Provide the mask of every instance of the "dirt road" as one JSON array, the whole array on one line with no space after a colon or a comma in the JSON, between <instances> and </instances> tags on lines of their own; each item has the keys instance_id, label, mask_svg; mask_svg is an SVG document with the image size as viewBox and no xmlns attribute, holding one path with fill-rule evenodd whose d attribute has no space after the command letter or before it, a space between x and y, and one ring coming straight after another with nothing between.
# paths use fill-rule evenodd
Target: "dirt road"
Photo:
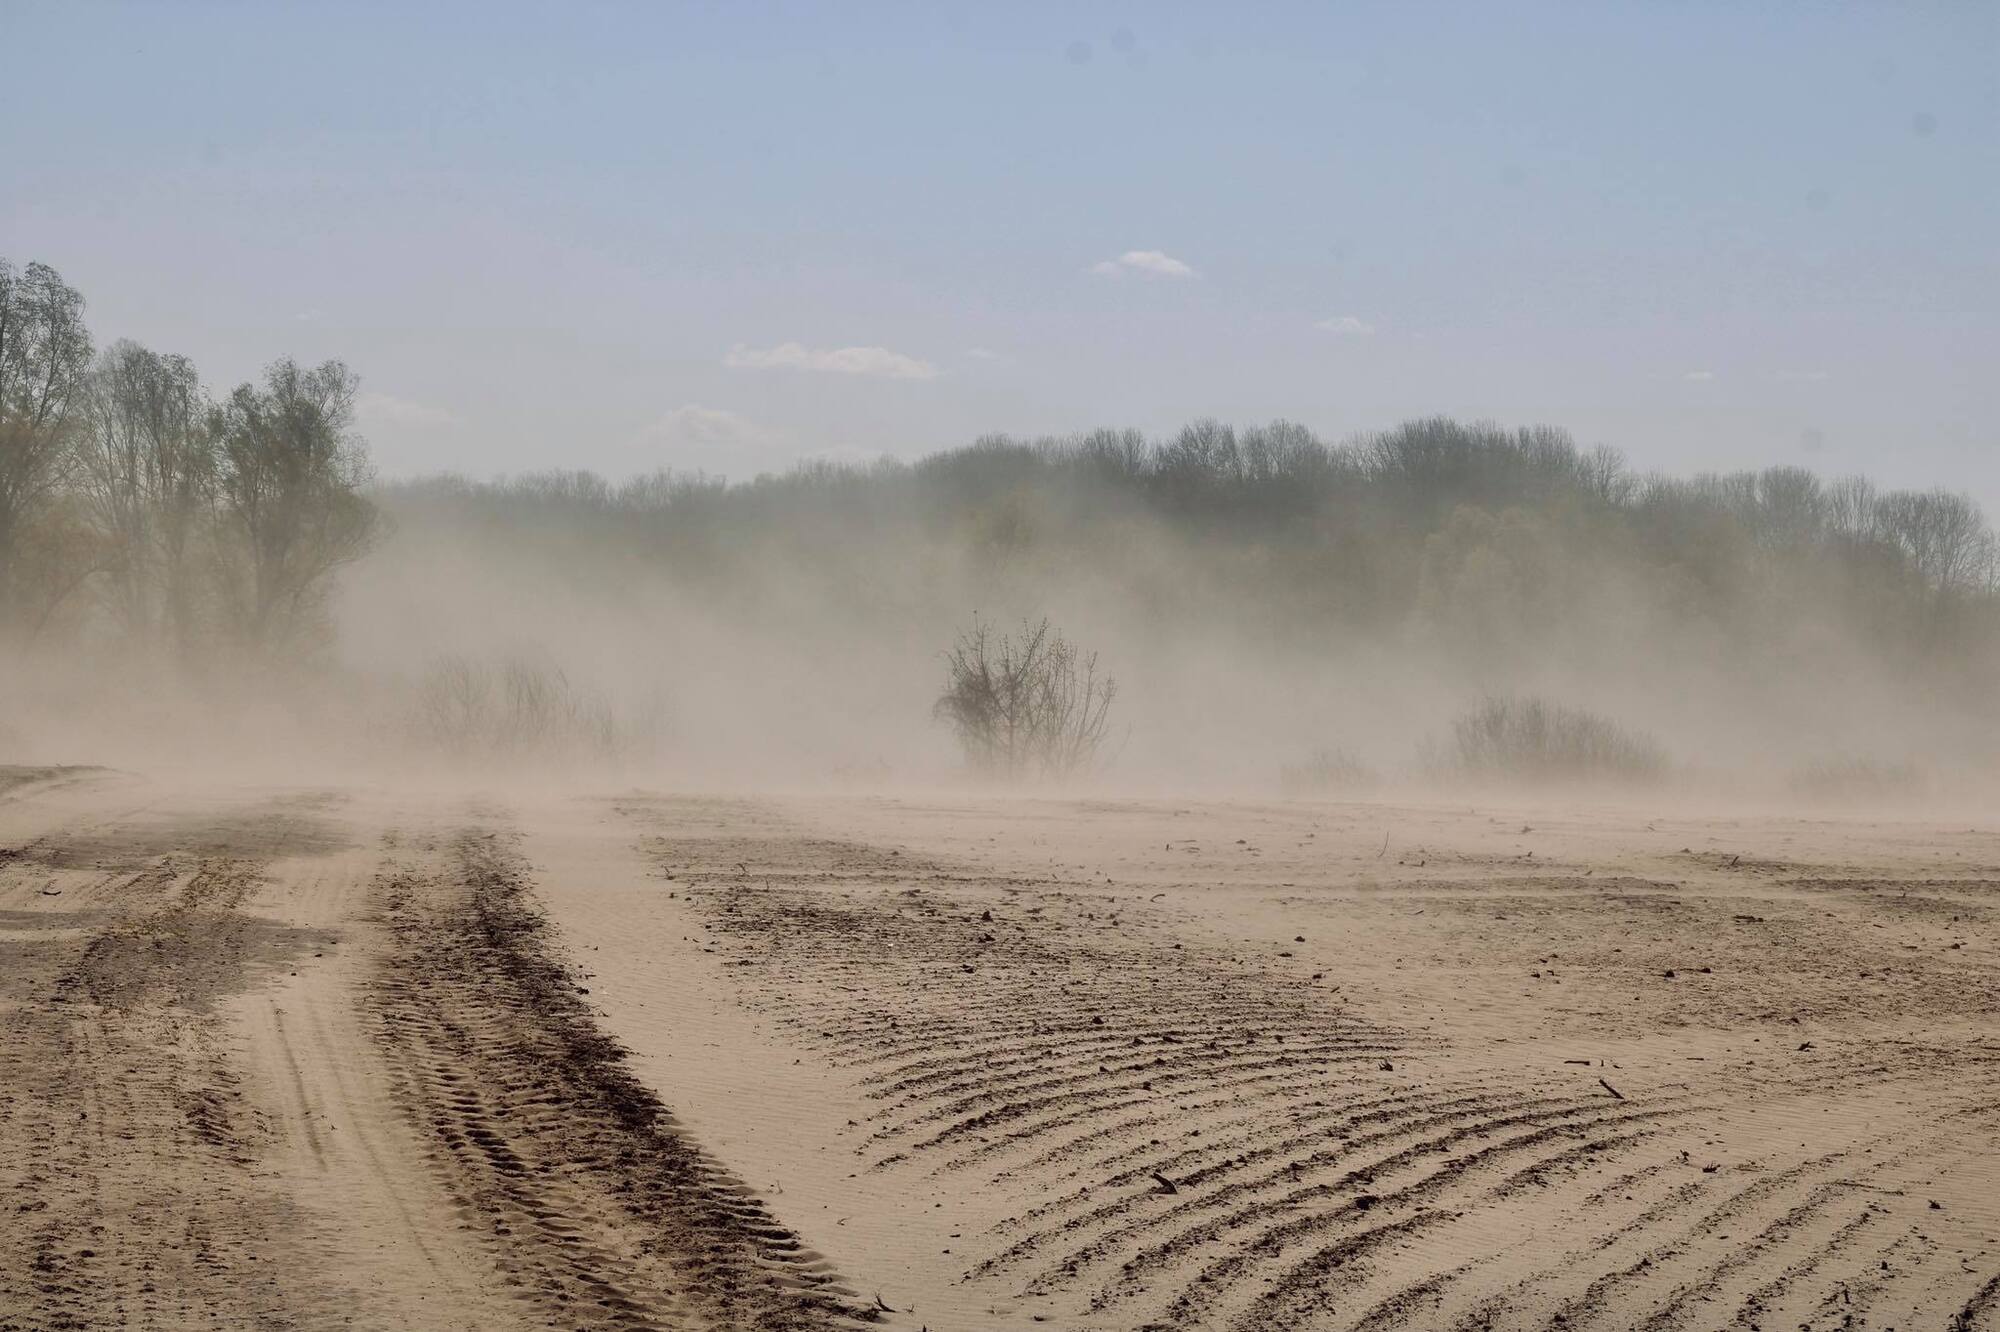
<instances>
[{"instance_id":1,"label":"dirt road","mask_svg":"<svg viewBox=\"0 0 2000 1332\"><path fill-rule=\"evenodd\" d=\"M1605 810L1002 800L461 799L374 791L191 790L108 772L12 769L0 783L0 1329L128 1327L1688 1328L2000 1328L2000 832L1958 825L1674 817Z\"/></svg>"}]
</instances>

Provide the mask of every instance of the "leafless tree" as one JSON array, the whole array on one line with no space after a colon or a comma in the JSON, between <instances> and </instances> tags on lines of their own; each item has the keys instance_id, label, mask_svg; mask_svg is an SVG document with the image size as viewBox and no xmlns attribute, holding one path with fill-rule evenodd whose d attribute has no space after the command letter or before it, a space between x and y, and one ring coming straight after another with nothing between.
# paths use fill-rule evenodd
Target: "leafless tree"
<instances>
[{"instance_id":1,"label":"leafless tree","mask_svg":"<svg viewBox=\"0 0 2000 1332\"><path fill-rule=\"evenodd\" d=\"M100 355L83 398L78 452L80 489L113 556L110 569L111 603L118 616L134 633L149 634L164 630L185 646L194 633L195 577L192 548L215 491L217 457L214 413L204 399L196 370L185 357L158 354L129 341L119 341Z\"/></svg>"},{"instance_id":2,"label":"leafless tree","mask_svg":"<svg viewBox=\"0 0 2000 1332\"><path fill-rule=\"evenodd\" d=\"M1809 470L1788 466L1767 468L1757 477L1758 507L1755 529L1767 544L1773 546L1802 546L1813 542L1825 528L1830 504L1819 478Z\"/></svg>"},{"instance_id":3,"label":"leafless tree","mask_svg":"<svg viewBox=\"0 0 2000 1332\"><path fill-rule=\"evenodd\" d=\"M1116 693L1115 679L1099 673L1096 654L1081 651L1045 618L1010 634L997 634L983 621L975 620L946 655L947 687L934 706L934 715L953 727L970 766L984 774L1009 780L1068 776L1093 764L1107 736L1109 710Z\"/></svg>"},{"instance_id":4,"label":"leafless tree","mask_svg":"<svg viewBox=\"0 0 2000 1332\"><path fill-rule=\"evenodd\" d=\"M377 512L361 491L369 476L365 450L351 428L358 379L338 360L308 370L285 358L268 367L262 386L240 385L223 406L220 424L220 496L241 550L234 609L239 629L253 642L275 647L312 626L334 570L365 552L377 529Z\"/></svg>"},{"instance_id":5,"label":"leafless tree","mask_svg":"<svg viewBox=\"0 0 2000 1332\"><path fill-rule=\"evenodd\" d=\"M1863 476L1850 476L1830 483L1825 487L1827 522L1828 530L1832 536L1850 543L1862 543L1873 539L1878 535L1879 525L1877 512L1878 498L1874 485Z\"/></svg>"},{"instance_id":6,"label":"leafless tree","mask_svg":"<svg viewBox=\"0 0 2000 1332\"><path fill-rule=\"evenodd\" d=\"M1883 532L1902 548L1926 585L1944 598L1985 585L1994 562L1994 537L1977 504L1965 495L1939 490L1923 492L1892 492L1877 503L1877 520Z\"/></svg>"},{"instance_id":7,"label":"leafless tree","mask_svg":"<svg viewBox=\"0 0 2000 1332\"><path fill-rule=\"evenodd\" d=\"M1623 455L1608 445L1597 445L1580 458L1578 464L1579 484L1584 492L1605 505L1626 504L1638 487L1628 472Z\"/></svg>"},{"instance_id":8,"label":"leafless tree","mask_svg":"<svg viewBox=\"0 0 2000 1332\"><path fill-rule=\"evenodd\" d=\"M46 264L30 263L18 274L8 261L0 258L0 616L15 621L24 595L19 546L38 506L48 499L64 477L72 412L90 361L91 341L83 322L83 298Z\"/></svg>"}]
</instances>

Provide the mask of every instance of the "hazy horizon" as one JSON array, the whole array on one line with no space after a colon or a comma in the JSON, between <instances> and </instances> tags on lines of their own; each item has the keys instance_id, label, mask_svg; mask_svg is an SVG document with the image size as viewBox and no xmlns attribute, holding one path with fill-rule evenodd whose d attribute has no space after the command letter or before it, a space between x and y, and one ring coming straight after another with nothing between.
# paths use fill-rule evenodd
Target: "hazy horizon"
<instances>
[{"instance_id":1,"label":"hazy horizon","mask_svg":"<svg viewBox=\"0 0 2000 1332\"><path fill-rule=\"evenodd\" d=\"M1188 419L1295 420L1336 439L1435 414L1557 426L1672 473L1796 464L1901 486L1961 488L2000 510L2000 389L1985 368L2000 348L1998 10L1988 7L1625 6L1269 8L1230 18L1189 7L1010 7L1004 11L468 7L319 9L8 4L0 19L20 60L0 99L10 180L0 252L49 262L89 296L92 329L191 357L216 385L248 380L274 355L345 358L363 379L357 419L385 478L448 470L479 476L577 466L620 477L668 466L743 478L806 458L913 457L997 431L1027 436L1127 425L1163 436Z\"/></svg>"}]
</instances>

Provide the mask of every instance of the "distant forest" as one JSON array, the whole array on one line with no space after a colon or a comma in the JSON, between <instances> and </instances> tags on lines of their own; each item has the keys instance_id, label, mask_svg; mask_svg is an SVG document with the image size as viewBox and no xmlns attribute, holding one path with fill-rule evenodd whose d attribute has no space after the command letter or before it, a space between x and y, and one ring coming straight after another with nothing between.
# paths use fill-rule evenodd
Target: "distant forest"
<instances>
[{"instance_id":1,"label":"distant forest","mask_svg":"<svg viewBox=\"0 0 2000 1332\"><path fill-rule=\"evenodd\" d=\"M340 625L337 575L362 558L415 560L450 540L481 560L532 561L583 589L672 587L675 597L771 623L803 607L854 628L941 648L972 610L1029 616L1054 608L1087 644L1098 616L1128 645L1189 633L1311 657L1368 643L1424 651L1488 680L1561 658L1616 675L1655 657L1725 659L1750 672L1818 672L1860 664L1953 707L2000 697L2000 568L1994 533L1974 501L1953 491L1880 491L1861 477L1826 481L1799 467L1681 478L1635 473L1613 449L1580 449L1562 430L1423 420L1339 444L1285 422L1245 429L1199 420L1166 440L1113 430L1029 442L996 436L912 462L809 463L741 483L668 471L617 484L577 471L486 481L447 476L377 484L352 421L357 379L341 364L274 363L260 381L212 395L187 360L121 341L97 351L78 294L44 265L0 265L0 625L14 648L105 644L154 649L197 670L217 659L328 658Z\"/></svg>"},{"instance_id":2,"label":"distant forest","mask_svg":"<svg viewBox=\"0 0 2000 1332\"><path fill-rule=\"evenodd\" d=\"M1198 622L1304 647L1402 633L1482 661L1545 653L1562 640L1632 627L1697 634L1733 657L1810 653L1816 644L1863 649L1886 665L1964 686L1991 687L2000 658L2000 589L1994 532L1973 500L1952 491L1880 491L1862 477L1826 481L1796 466L1685 478L1634 474L1614 449L1580 450L1564 432L1428 419L1339 445L1285 422L1243 430L1203 420L1160 442L1114 430L1028 442L997 436L913 462L812 463L743 483L666 472L617 485L580 471L485 482L443 476L382 487L377 497L403 526L436 523L573 562L580 576L603 577L606 563L671 571L677 582L735 598L780 574L788 588L805 579L819 603L890 615L952 592L1032 611L1036 589L1089 585L1114 592L1126 623Z\"/></svg>"}]
</instances>

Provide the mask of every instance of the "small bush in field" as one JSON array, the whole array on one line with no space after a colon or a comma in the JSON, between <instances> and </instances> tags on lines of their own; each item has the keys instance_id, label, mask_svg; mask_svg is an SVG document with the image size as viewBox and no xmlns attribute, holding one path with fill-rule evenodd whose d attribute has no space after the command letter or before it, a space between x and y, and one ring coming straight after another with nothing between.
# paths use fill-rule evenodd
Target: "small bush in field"
<instances>
[{"instance_id":1,"label":"small bush in field","mask_svg":"<svg viewBox=\"0 0 2000 1332\"><path fill-rule=\"evenodd\" d=\"M1046 620L1023 624L1017 633L998 633L976 620L946 655L947 685L933 707L934 716L952 726L969 766L983 775L1007 780L1066 777L1094 765L1107 735L1109 709L1117 691L1114 679L1099 671L1096 654L1084 652Z\"/></svg>"},{"instance_id":2,"label":"small bush in field","mask_svg":"<svg viewBox=\"0 0 2000 1332\"><path fill-rule=\"evenodd\" d=\"M1543 782L1597 781L1648 782L1660 780L1668 770L1668 754L1654 738L1587 710L1537 698L1489 697L1454 720L1449 741L1433 757L1434 765L1468 777Z\"/></svg>"},{"instance_id":3,"label":"small bush in field","mask_svg":"<svg viewBox=\"0 0 2000 1332\"><path fill-rule=\"evenodd\" d=\"M1319 748L1300 763L1284 765L1280 770L1280 786L1289 793L1303 795L1367 791L1378 785L1379 777L1374 769L1345 750L1337 748Z\"/></svg>"},{"instance_id":4,"label":"small bush in field","mask_svg":"<svg viewBox=\"0 0 2000 1332\"><path fill-rule=\"evenodd\" d=\"M620 749L620 729L607 702L574 686L560 669L513 657L490 662L449 654L432 662L417 686L413 732L428 747L458 757L521 755L609 756Z\"/></svg>"},{"instance_id":5,"label":"small bush in field","mask_svg":"<svg viewBox=\"0 0 2000 1332\"><path fill-rule=\"evenodd\" d=\"M1911 762L1895 763L1866 758L1840 757L1804 764L1792 772L1789 784L1795 794L1814 801L1863 804L1911 799L1924 794L1927 784L1923 770Z\"/></svg>"}]
</instances>

